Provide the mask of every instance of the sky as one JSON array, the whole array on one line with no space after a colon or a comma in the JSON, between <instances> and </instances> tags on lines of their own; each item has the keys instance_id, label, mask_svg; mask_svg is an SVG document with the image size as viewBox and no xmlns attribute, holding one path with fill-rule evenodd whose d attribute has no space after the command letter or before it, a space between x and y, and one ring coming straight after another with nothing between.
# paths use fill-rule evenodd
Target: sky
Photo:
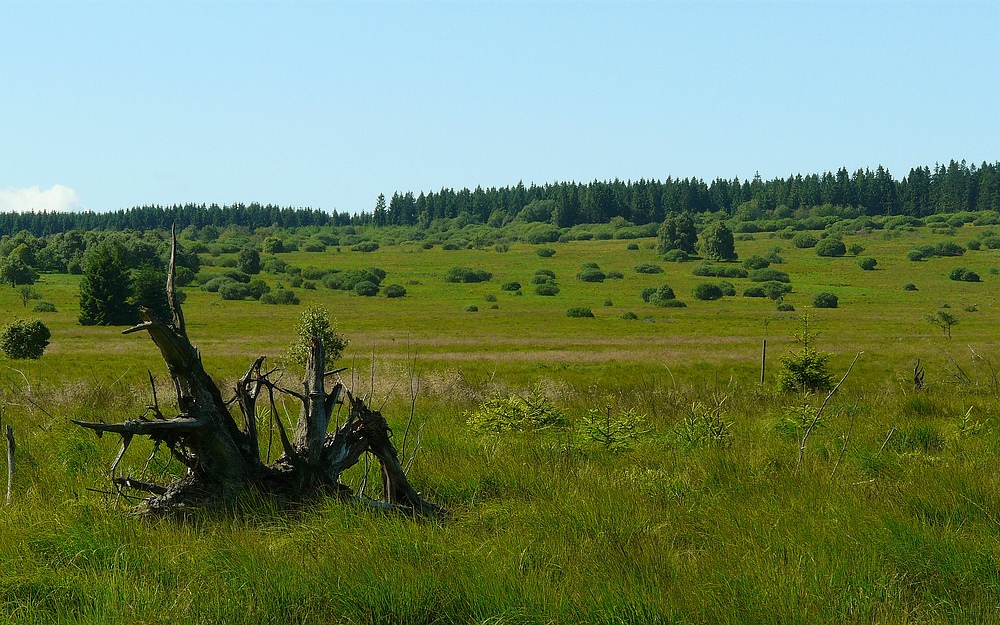
<instances>
[{"instance_id":1,"label":"sky","mask_svg":"<svg viewBox=\"0 0 1000 625\"><path fill-rule=\"evenodd\" d=\"M1000 161L1000 2L451 2L174 1L170 2L0 2L0 210L114 210L148 204L256 202L354 213L373 210L378 194L568 181L681 177L742 179L885 166L898 179L913 167L964 159L972 163Z\"/></svg>"}]
</instances>

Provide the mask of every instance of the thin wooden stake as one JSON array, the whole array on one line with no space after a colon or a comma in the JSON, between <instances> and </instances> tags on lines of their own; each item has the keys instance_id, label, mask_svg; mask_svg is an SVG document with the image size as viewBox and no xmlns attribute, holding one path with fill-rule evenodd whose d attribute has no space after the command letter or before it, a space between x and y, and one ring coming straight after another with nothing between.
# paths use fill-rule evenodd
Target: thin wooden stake
<instances>
[{"instance_id":1,"label":"thin wooden stake","mask_svg":"<svg viewBox=\"0 0 1000 625\"><path fill-rule=\"evenodd\" d=\"M823 411L830 400L847 378L851 372L858 359L864 352L859 351L846 372L840 381L830 392L815 415L812 421L806 430L801 441L797 460L794 473L798 474L800 468L802 464L808 438L818 422Z\"/></svg>"},{"instance_id":2,"label":"thin wooden stake","mask_svg":"<svg viewBox=\"0 0 1000 625\"><path fill-rule=\"evenodd\" d=\"M12 492L15 469L14 461L15 445L13 430L11 425L6 425L7 454L8 481L7 486L6 501L9 505L12 497Z\"/></svg>"},{"instance_id":3,"label":"thin wooden stake","mask_svg":"<svg viewBox=\"0 0 1000 625\"><path fill-rule=\"evenodd\" d=\"M763 386L765 383L766 354L767 344L766 339L763 339L762 350L761 365L761 369L760 384Z\"/></svg>"}]
</instances>

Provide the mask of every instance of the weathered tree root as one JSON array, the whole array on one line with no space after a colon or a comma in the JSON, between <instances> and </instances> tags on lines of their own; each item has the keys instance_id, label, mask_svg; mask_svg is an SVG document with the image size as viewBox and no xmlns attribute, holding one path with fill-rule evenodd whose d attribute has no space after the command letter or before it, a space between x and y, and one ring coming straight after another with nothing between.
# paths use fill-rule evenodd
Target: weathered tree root
<instances>
[{"instance_id":1,"label":"weathered tree root","mask_svg":"<svg viewBox=\"0 0 1000 625\"><path fill-rule=\"evenodd\" d=\"M264 370L265 357L258 358L236 384L233 400L226 402L214 381L204 370L199 352L190 343L174 286L177 237L173 239L166 288L172 319L169 323L158 319L149 309L140 308L141 323L123 333L146 331L159 349L175 386L179 414L169 419L161 413L154 391L154 402L140 418L114 424L73 421L76 425L93 430L100 438L105 432L120 435L122 447L111 469L114 486L148 494L139 507L140 513L167 514L234 498L250 490L283 500L301 500L326 493L350 499L351 489L339 481L343 472L358 463L364 453L369 451L381 464L383 495L382 501L365 500L379 507L415 515L442 515L445 509L423 499L409 484L391 439L391 431L381 413L368 407L362 399L354 398L338 381L327 393L324 380L335 372L326 372L323 341L313 336L302 393L281 387L274 379L275 370ZM187 476L166 486L115 475L115 469L135 436L144 436L167 448L187 469ZM267 397L284 453L269 465L261 461L256 422L256 402ZM289 438L276 412L275 393L291 395L302 403L293 439ZM332 433L327 432L333 410L346 401L349 405L347 421ZM234 402L240 410L243 425L237 424L229 408Z\"/></svg>"}]
</instances>

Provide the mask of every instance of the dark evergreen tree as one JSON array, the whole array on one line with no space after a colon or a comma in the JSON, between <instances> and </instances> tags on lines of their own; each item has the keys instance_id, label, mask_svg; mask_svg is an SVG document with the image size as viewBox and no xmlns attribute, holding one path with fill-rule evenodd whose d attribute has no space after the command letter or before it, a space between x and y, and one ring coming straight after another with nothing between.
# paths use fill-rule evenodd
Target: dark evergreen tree
<instances>
[{"instance_id":1,"label":"dark evergreen tree","mask_svg":"<svg viewBox=\"0 0 1000 625\"><path fill-rule=\"evenodd\" d=\"M132 290L129 302L137 310L140 305L151 310L162 320L170 320L172 316L166 296L165 286L167 278L166 271L151 264L146 264L132 272L131 276L132 282ZM177 293L182 296L182 291Z\"/></svg>"},{"instance_id":2,"label":"dark evergreen tree","mask_svg":"<svg viewBox=\"0 0 1000 625\"><path fill-rule=\"evenodd\" d=\"M131 294L131 278L125 262L125 252L119 241L105 241L92 248L85 257L83 278L80 284L80 313L78 318L80 325L127 325L133 323L136 318L135 307L129 301Z\"/></svg>"}]
</instances>

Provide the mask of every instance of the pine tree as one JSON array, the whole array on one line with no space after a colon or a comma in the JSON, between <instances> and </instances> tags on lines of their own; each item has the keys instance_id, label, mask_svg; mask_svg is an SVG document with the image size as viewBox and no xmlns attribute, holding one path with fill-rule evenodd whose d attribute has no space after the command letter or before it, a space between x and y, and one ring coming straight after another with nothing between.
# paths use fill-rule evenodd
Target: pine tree
<instances>
[{"instance_id":1,"label":"pine tree","mask_svg":"<svg viewBox=\"0 0 1000 625\"><path fill-rule=\"evenodd\" d=\"M136 318L135 307L129 302L132 282L124 260L124 250L119 242L104 242L93 248L85 257L83 278L80 284L80 313L78 318L80 325L127 325L134 322Z\"/></svg>"}]
</instances>

